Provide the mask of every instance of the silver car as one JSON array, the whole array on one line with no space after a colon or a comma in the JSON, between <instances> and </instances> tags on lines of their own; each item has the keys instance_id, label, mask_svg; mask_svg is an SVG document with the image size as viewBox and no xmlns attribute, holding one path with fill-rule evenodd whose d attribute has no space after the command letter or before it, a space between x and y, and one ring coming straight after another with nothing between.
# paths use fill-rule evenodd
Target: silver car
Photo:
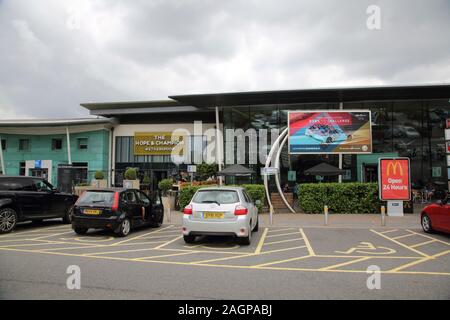
<instances>
[{"instance_id":1,"label":"silver car","mask_svg":"<svg viewBox=\"0 0 450 320\"><path fill-rule=\"evenodd\" d=\"M255 204L247 193L243 187L209 187L200 189L195 193L190 203L184 208L182 232L186 243L192 243L196 236L205 235L232 235L238 237L241 244L247 245L251 243L252 231L258 231L258 210Z\"/></svg>"}]
</instances>

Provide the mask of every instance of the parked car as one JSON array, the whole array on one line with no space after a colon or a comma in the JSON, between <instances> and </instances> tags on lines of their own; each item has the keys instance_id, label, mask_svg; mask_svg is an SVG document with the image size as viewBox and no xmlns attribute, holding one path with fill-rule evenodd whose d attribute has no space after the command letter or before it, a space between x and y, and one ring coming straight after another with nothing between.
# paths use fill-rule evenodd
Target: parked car
<instances>
[{"instance_id":1,"label":"parked car","mask_svg":"<svg viewBox=\"0 0 450 320\"><path fill-rule=\"evenodd\" d=\"M76 200L77 196L71 194L59 192L58 190L43 178L19 176L0 176L0 233L7 233L12 231L18 222L27 221L33 221L38 222L45 219L56 218L62 218L64 223L70 223L71 211Z\"/></svg>"},{"instance_id":2,"label":"parked car","mask_svg":"<svg viewBox=\"0 0 450 320\"><path fill-rule=\"evenodd\" d=\"M184 208L182 232L186 243L191 243L195 241L196 236L207 235L230 235L238 237L241 244L247 245L251 243L252 231L258 231L258 210L255 204L247 193L243 187L209 187L200 189L195 193L190 203Z\"/></svg>"},{"instance_id":3,"label":"parked car","mask_svg":"<svg viewBox=\"0 0 450 320\"><path fill-rule=\"evenodd\" d=\"M78 234L82 235L86 234L89 229L108 229L112 230L119 236L127 236L130 232L132 228L144 225L159 227L163 222L164 209L161 200L160 195L156 194L154 200L150 199L146 194L139 190L122 188L106 188L104 189L95 189L85 191L78 199L74 207L72 219L72 228Z\"/></svg>"},{"instance_id":4,"label":"parked car","mask_svg":"<svg viewBox=\"0 0 450 320\"><path fill-rule=\"evenodd\" d=\"M423 210L421 214L421 223L422 227L425 232L430 233L434 231L439 231L443 232L450 233L450 209L449 198L442 200L438 200L437 203L426 206Z\"/></svg>"},{"instance_id":5,"label":"parked car","mask_svg":"<svg viewBox=\"0 0 450 320\"><path fill-rule=\"evenodd\" d=\"M339 128L328 125L314 124L307 129L305 133L306 136L309 136L323 143L331 143L339 141L346 141L349 137Z\"/></svg>"}]
</instances>

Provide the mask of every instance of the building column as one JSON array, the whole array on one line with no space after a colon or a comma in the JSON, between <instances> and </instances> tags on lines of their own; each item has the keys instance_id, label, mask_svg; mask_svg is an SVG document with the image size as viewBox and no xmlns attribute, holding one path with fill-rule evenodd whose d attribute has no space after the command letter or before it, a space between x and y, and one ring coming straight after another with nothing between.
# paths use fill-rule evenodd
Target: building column
<instances>
[{"instance_id":1,"label":"building column","mask_svg":"<svg viewBox=\"0 0 450 320\"><path fill-rule=\"evenodd\" d=\"M107 173L108 179L108 186L110 187L112 186L112 182L111 178L112 174L112 165L113 161L112 156L112 136L113 128L110 128L109 132L109 136L108 155L108 175Z\"/></svg>"},{"instance_id":2,"label":"building column","mask_svg":"<svg viewBox=\"0 0 450 320\"><path fill-rule=\"evenodd\" d=\"M221 171L222 169L222 157L223 159L222 146L223 142L222 141L222 135L220 135L220 129L219 122L220 124L219 117L219 108L217 105L215 108L216 128L216 159L218 166L218 170ZM219 175L219 185L223 185L223 177Z\"/></svg>"},{"instance_id":3,"label":"building column","mask_svg":"<svg viewBox=\"0 0 450 320\"><path fill-rule=\"evenodd\" d=\"M4 162L3 151L1 142L2 140L1 135L0 138L0 160L2 172L3 175L6 175L5 165Z\"/></svg>"},{"instance_id":4,"label":"building column","mask_svg":"<svg viewBox=\"0 0 450 320\"><path fill-rule=\"evenodd\" d=\"M69 128L70 127L66 126L66 130L67 146L68 160L68 164L70 165L72 164L71 153L70 137Z\"/></svg>"},{"instance_id":5,"label":"building column","mask_svg":"<svg viewBox=\"0 0 450 320\"><path fill-rule=\"evenodd\" d=\"M342 153L339 153L339 169L343 170L342 169L343 165L343 157ZM341 183L342 183L342 175L339 175L338 178L338 182ZM343 102L340 102L339 107L340 110L343 110Z\"/></svg>"}]
</instances>

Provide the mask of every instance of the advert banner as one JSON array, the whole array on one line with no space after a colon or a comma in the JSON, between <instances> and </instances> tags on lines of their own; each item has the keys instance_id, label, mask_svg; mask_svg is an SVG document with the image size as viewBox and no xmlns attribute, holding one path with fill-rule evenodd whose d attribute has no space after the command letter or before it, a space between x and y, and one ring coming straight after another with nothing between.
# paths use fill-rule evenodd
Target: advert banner
<instances>
[{"instance_id":1,"label":"advert banner","mask_svg":"<svg viewBox=\"0 0 450 320\"><path fill-rule=\"evenodd\" d=\"M185 139L183 135L174 135L170 132L136 132L134 136L134 155L171 155L171 154L175 147L179 146L181 148L185 142ZM176 154L178 155L182 155L182 150Z\"/></svg>"},{"instance_id":2,"label":"advert banner","mask_svg":"<svg viewBox=\"0 0 450 320\"><path fill-rule=\"evenodd\" d=\"M317 110L313 111L290 111L288 115L289 137L289 154L331 154L335 153L350 154L367 154L372 152L371 114L369 110Z\"/></svg>"},{"instance_id":3,"label":"advert banner","mask_svg":"<svg viewBox=\"0 0 450 320\"><path fill-rule=\"evenodd\" d=\"M378 171L379 169L379 192L380 200L385 201L409 201L411 197L410 165L410 161L409 158L381 158L379 161Z\"/></svg>"}]
</instances>

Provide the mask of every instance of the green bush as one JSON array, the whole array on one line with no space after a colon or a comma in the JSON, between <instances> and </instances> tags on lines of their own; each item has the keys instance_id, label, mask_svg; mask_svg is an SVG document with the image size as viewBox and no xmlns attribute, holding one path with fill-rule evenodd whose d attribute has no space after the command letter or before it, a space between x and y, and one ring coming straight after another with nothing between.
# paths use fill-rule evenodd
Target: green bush
<instances>
[{"instance_id":1,"label":"green bush","mask_svg":"<svg viewBox=\"0 0 450 320\"><path fill-rule=\"evenodd\" d=\"M253 184L247 184L245 185L239 185L246 190L249 195L254 201L258 200L262 201L260 205L257 205L260 213L265 201L265 191L263 185ZM179 194L179 202L180 208L184 208L187 204L188 205L196 191L201 188L205 188L209 186L184 186L181 190Z\"/></svg>"},{"instance_id":2,"label":"green bush","mask_svg":"<svg viewBox=\"0 0 450 320\"><path fill-rule=\"evenodd\" d=\"M215 163L211 164L203 163L198 165L197 166L197 170L196 175L201 179L199 180L204 181L211 177L216 175L218 170L218 165Z\"/></svg>"},{"instance_id":3,"label":"green bush","mask_svg":"<svg viewBox=\"0 0 450 320\"><path fill-rule=\"evenodd\" d=\"M129 168L125 171L124 176L126 180L136 180L137 178L137 170L134 168Z\"/></svg>"},{"instance_id":4,"label":"green bush","mask_svg":"<svg viewBox=\"0 0 450 320\"><path fill-rule=\"evenodd\" d=\"M149 185L151 181L150 177L146 174L145 175L143 179L142 183L146 185Z\"/></svg>"},{"instance_id":5,"label":"green bush","mask_svg":"<svg viewBox=\"0 0 450 320\"><path fill-rule=\"evenodd\" d=\"M172 189L173 181L172 179L163 179L158 183L158 187L162 192L163 196L166 196L168 192L168 191Z\"/></svg>"},{"instance_id":6,"label":"green bush","mask_svg":"<svg viewBox=\"0 0 450 320\"><path fill-rule=\"evenodd\" d=\"M104 173L101 171L96 171L95 174L95 176L94 176L96 180L103 180L104 178Z\"/></svg>"},{"instance_id":7,"label":"green bush","mask_svg":"<svg viewBox=\"0 0 450 320\"><path fill-rule=\"evenodd\" d=\"M300 184L298 189L299 207L306 213L323 213L323 206L328 204L329 212L334 213L376 213L380 212L381 201L378 198L378 185L375 183L363 183L355 182L353 183L314 183Z\"/></svg>"}]
</instances>

